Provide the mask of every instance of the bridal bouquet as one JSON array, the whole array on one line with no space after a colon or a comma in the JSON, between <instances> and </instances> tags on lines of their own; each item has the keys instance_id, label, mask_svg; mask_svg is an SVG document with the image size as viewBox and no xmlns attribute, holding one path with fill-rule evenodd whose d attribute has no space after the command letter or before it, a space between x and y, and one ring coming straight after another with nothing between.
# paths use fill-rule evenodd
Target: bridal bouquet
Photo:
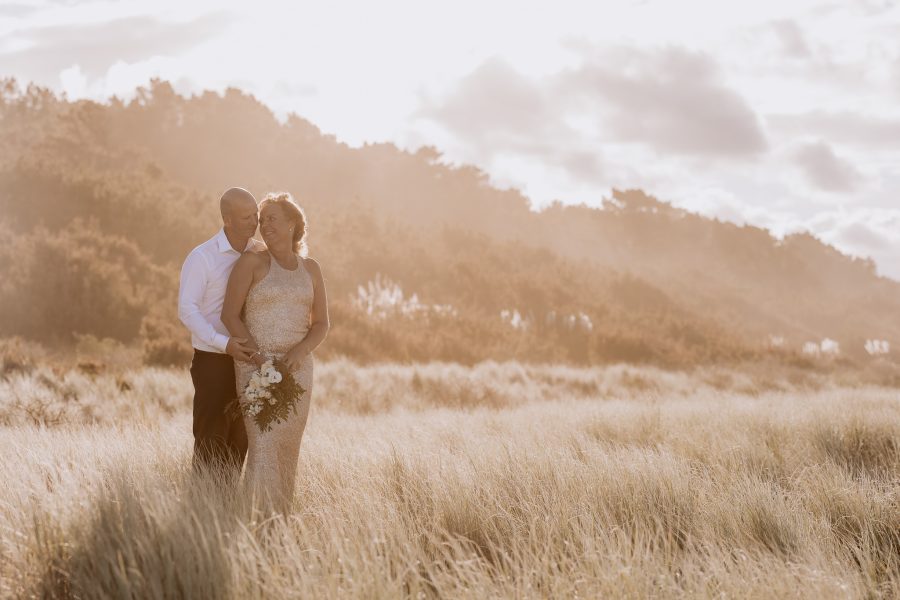
<instances>
[{"instance_id":1,"label":"bridal bouquet","mask_svg":"<svg viewBox=\"0 0 900 600\"><path fill-rule=\"evenodd\" d=\"M268 359L259 369L252 374L244 390L245 402L235 399L229 407L232 413L236 410L241 414L252 417L261 431L265 432L271 429L272 424L286 420L294 408L296 402L306 390L296 381L285 364L279 360Z\"/></svg>"}]
</instances>

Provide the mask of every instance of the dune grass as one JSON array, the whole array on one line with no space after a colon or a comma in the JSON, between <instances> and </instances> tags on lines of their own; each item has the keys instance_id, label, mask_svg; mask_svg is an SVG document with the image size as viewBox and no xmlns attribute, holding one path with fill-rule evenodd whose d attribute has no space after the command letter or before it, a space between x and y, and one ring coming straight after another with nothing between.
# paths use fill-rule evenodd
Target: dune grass
<instances>
[{"instance_id":1,"label":"dune grass","mask_svg":"<svg viewBox=\"0 0 900 600\"><path fill-rule=\"evenodd\" d=\"M189 385L178 372L130 372L127 391L105 381L61 380L78 394L72 419L42 425L9 408L11 389L40 389L35 373L3 382L6 423L0 430L0 595L4 597L238 598L309 597L421 598L696 597L888 598L900 596L900 398L895 390L882 388L772 391L718 389L700 377L626 368L604 372L494 365L465 369L397 367L339 376L348 365L333 365L316 372L316 393L301 453L296 494L287 515L257 513L238 484L209 474L198 478L190 472Z\"/></svg>"}]
</instances>

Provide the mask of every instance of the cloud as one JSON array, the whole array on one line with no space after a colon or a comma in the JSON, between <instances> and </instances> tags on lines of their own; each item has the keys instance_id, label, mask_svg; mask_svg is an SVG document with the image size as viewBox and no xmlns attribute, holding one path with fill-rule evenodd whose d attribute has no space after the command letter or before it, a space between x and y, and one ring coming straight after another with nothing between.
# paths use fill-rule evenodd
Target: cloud
<instances>
[{"instance_id":1,"label":"cloud","mask_svg":"<svg viewBox=\"0 0 900 600\"><path fill-rule=\"evenodd\" d=\"M603 162L598 151L584 151L574 150L563 153L558 162L565 170L577 180L587 182L595 181L599 175L602 175L605 169Z\"/></svg>"},{"instance_id":2,"label":"cloud","mask_svg":"<svg viewBox=\"0 0 900 600\"><path fill-rule=\"evenodd\" d=\"M416 114L438 121L456 133L479 144L497 145L522 150L535 146L535 141L543 137L557 137L566 131L552 110L550 99L542 88L522 75L506 62L492 57L462 79L454 90L440 102L428 102Z\"/></svg>"},{"instance_id":3,"label":"cloud","mask_svg":"<svg viewBox=\"0 0 900 600\"><path fill-rule=\"evenodd\" d=\"M466 147L472 160L488 164L499 154L511 154L537 157L547 164L561 167L576 179L594 181L603 170L599 150L590 148L587 140L564 120L564 115L554 103L552 86L544 86L524 76L504 60L495 57L485 61L473 71L461 79L455 89L441 99L423 98L422 104L413 114L414 118L429 120L438 124L450 133Z\"/></svg>"},{"instance_id":4,"label":"cloud","mask_svg":"<svg viewBox=\"0 0 900 600\"><path fill-rule=\"evenodd\" d=\"M728 40L731 48L725 59L738 73L742 72L749 85L762 85L766 79L773 83L772 96L786 99L790 94L798 101L801 93L807 105L814 98L806 95L818 86L820 94L829 93L829 100L844 98L851 94L881 93L884 64L890 64L894 48L892 37L897 35L880 19L871 19L861 16L861 10L847 3L830 6L820 5L806 14L799 14L794 18L770 20L748 26ZM774 86L779 78L781 90L774 90ZM823 102L814 100L810 105L815 106Z\"/></svg>"},{"instance_id":5,"label":"cloud","mask_svg":"<svg viewBox=\"0 0 900 600\"><path fill-rule=\"evenodd\" d=\"M896 8L900 5L896 0L855 0L854 5L868 16L879 16Z\"/></svg>"},{"instance_id":6,"label":"cloud","mask_svg":"<svg viewBox=\"0 0 900 600\"><path fill-rule=\"evenodd\" d=\"M895 259L900 253L900 209L882 209L860 208L852 210L844 209L836 212L819 215L811 224L811 229L822 239L853 255L873 258L878 266L879 273L900 280L900 263Z\"/></svg>"},{"instance_id":7,"label":"cloud","mask_svg":"<svg viewBox=\"0 0 900 600\"><path fill-rule=\"evenodd\" d=\"M740 95L726 86L721 72L714 60L706 54L677 47L646 49L623 47L608 49L581 48L586 60L581 67L561 74L557 94L570 105L574 103L582 109L595 110L605 114L604 125L609 140L643 143L661 153L721 157L745 157L759 154L767 150L767 143L756 114Z\"/></svg>"},{"instance_id":8,"label":"cloud","mask_svg":"<svg viewBox=\"0 0 900 600\"><path fill-rule=\"evenodd\" d=\"M185 77L177 59L155 56L147 60L130 63L119 60L112 64L100 77L88 78L77 63L59 72L60 89L71 100L89 98L100 102L115 95L124 101L134 97L139 86L147 87L152 78L159 78L169 80L178 93L187 94L198 91L197 87L189 78Z\"/></svg>"},{"instance_id":9,"label":"cloud","mask_svg":"<svg viewBox=\"0 0 900 600\"><path fill-rule=\"evenodd\" d=\"M608 185L631 168L611 166L604 156L606 150L621 155L627 146L695 159L753 157L766 151L768 146L757 116L738 94L725 85L718 65L707 55L676 47L643 50L629 47L597 47L571 41L566 44L577 52L580 62L577 68L563 69L542 77L527 77L502 58L492 57L460 79L450 91L439 97L424 96L413 119L430 121L451 135L455 143L464 148L464 159L489 167L503 157L507 162L515 156L528 157L564 172L573 182Z\"/></svg>"},{"instance_id":10,"label":"cloud","mask_svg":"<svg viewBox=\"0 0 900 600\"><path fill-rule=\"evenodd\" d=\"M792 20L787 20L781 20L772 22L771 27L781 45L782 52L787 56L791 58L810 58L811 52L801 28Z\"/></svg>"},{"instance_id":11,"label":"cloud","mask_svg":"<svg viewBox=\"0 0 900 600\"><path fill-rule=\"evenodd\" d=\"M900 96L900 56L894 63L892 77L892 86L896 96ZM897 32L900 33L900 31Z\"/></svg>"},{"instance_id":12,"label":"cloud","mask_svg":"<svg viewBox=\"0 0 900 600\"><path fill-rule=\"evenodd\" d=\"M13 3L0 5L0 17L21 18L32 14L40 10L40 7L31 4Z\"/></svg>"},{"instance_id":13,"label":"cloud","mask_svg":"<svg viewBox=\"0 0 900 600\"><path fill-rule=\"evenodd\" d=\"M17 70L27 70L30 78L39 81L55 81L62 70L77 64L87 78L99 77L116 61L134 62L154 56L170 56L199 44L220 32L232 19L227 13L217 12L183 23L164 22L150 16L136 16L83 25L58 25L15 30L0 37L0 48L12 49L0 53L0 70L10 72L14 64Z\"/></svg>"},{"instance_id":14,"label":"cloud","mask_svg":"<svg viewBox=\"0 0 900 600\"><path fill-rule=\"evenodd\" d=\"M80 66L76 64L60 72L60 79L62 86L62 90L69 99L79 99L85 97L87 93L87 79L81 71Z\"/></svg>"},{"instance_id":15,"label":"cloud","mask_svg":"<svg viewBox=\"0 0 900 600\"><path fill-rule=\"evenodd\" d=\"M844 143L852 143L868 146L900 147L900 120L862 114L850 111L832 112L812 111L798 114L771 114L766 116L766 121L771 126L789 134L816 134Z\"/></svg>"},{"instance_id":16,"label":"cloud","mask_svg":"<svg viewBox=\"0 0 900 600\"><path fill-rule=\"evenodd\" d=\"M138 86L146 86L152 77L157 77L166 72L174 72L175 59L155 56L147 60L130 63L120 60L111 65L102 79L98 81L97 86L101 89L92 94L96 97L106 97L114 95L124 99L132 97Z\"/></svg>"},{"instance_id":17,"label":"cloud","mask_svg":"<svg viewBox=\"0 0 900 600\"><path fill-rule=\"evenodd\" d=\"M805 143L795 151L793 157L795 162L801 169L812 184L824 191L835 192L849 191L855 188L861 179L861 175L852 164L836 155L830 145L822 141Z\"/></svg>"},{"instance_id":18,"label":"cloud","mask_svg":"<svg viewBox=\"0 0 900 600\"><path fill-rule=\"evenodd\" d=\"M842 226L838 231L838 237L843 245L877 251L883 251L891 248L891 242L889 238L865 223L856 222Z\"/></svg>"},{"instance_id":19,"label":"cloud","mask_svg":"<svg viewBox=\"0 0 900 600\"><path fill-rule=\"evenodd\" d=\"M278 96L295 97L315 96L318 92L316 86L304 81L295 81L277 80L272 87L272 91Z\"/></svg>"}]
</instances>

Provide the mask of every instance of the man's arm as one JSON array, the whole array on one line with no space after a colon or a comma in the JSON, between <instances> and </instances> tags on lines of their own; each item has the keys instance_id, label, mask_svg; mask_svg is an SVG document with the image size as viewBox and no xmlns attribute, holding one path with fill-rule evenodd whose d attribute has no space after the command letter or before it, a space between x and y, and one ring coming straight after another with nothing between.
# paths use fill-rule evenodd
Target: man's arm
<instances>
[{"instance_id":1,"label":"man's arm","mask_svg":"<svg viewBox=\"0 0 900 600\"><path fill-rule=\"evenodd\" d=\"M178 305L178 314L180 319L192 334L208 345L220 351L225 352L229 341L229 337L216 331L212 324L207 321L202 314L199 307L208 281L208 272L202 255L196 252L192 252L188 255L181 270Z\"/></svg>"},{"instance_id":2,"label":"man's arm","mask_svg":"<svg viewBox=\"0 0 900 600\"><path fill-rule=\"evenodd\" d=\"M247 294L255 278L254 272L260 265L260 257L252 252L245 252L236 262L228 279L221 317L223 324L232 336L240 336L245 346L253 349L250 359L260 367L265 360L258 350L258 346L241 318L241 311L246 299Z\"/></svg>"}]
</instances>

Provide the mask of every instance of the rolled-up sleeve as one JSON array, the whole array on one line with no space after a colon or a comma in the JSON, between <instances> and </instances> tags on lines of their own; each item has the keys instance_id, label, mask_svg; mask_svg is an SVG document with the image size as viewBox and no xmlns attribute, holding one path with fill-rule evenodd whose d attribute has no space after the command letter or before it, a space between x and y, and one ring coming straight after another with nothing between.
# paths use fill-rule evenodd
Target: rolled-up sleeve
<instances>
[{"instance_id":1,"label":"rolled-up sleeve","mask_svg":"<svg viewBox=\"0 0 900 600\"><path fill-rule=\"evenodd\" d=\"M180 319L195 337L212 347L225 353L229 337L216 331L214 327L204 316L201 311L200 306L208 281L208 269L203 256L200 252L194 251L189 254L184 263L181 271L178 304L178 314Z\"/></svg>"}]
</instances>

